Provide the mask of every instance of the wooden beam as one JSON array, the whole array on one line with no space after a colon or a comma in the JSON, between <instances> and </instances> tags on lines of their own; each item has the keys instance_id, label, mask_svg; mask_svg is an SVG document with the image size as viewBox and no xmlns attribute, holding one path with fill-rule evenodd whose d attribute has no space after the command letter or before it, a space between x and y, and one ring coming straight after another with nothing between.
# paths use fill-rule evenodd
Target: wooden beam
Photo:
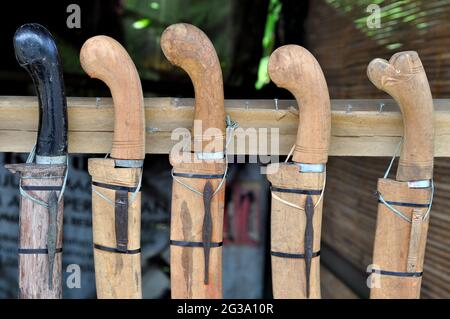
<instances>
[{"instance_id":1,"label":"wooden beam","mask_svg":"<svg viewBox=\"0 0 450 319\"><path fill-rule=\"evenodd\" d=\"M392 156L402 134L402 117L394 100L332 100L332 130L330 156ZM240 130L236 133L241 137L246 129L248 134L253 129L257 136L263 137L265 128L274 139L278 130L279 140L279 149L269 147L269 153L273 155L284 155L288 153L295 140L297 130L298 116L296 102L292 100L225 100L226 114L239 124ZM69 153L108 153L111 147L113 124L112 98L68 98L69 126ZM146 153L168 153L179 140L171 140L172 131L177 128L188 128L192 127L194 99L174 98L146 98L144 102L146 119ZM14 97L2 96L0 100L0 152L29 152L36 139L37 121L37 99L33 97ZM435 99L434 103L435 111L435 157L450 157L450 99ZM240 145L234 142L234 154L260 154L264 152L255 145Z\"/></svg>"}]
</instances>

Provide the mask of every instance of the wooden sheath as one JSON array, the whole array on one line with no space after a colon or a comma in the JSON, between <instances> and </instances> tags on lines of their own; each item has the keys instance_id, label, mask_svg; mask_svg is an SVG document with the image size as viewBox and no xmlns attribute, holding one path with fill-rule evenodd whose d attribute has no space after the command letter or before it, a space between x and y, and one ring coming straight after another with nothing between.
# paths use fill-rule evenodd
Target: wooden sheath
<instances>
[{"instance_id":1,"label":"wooden sheath","mask_svg":"<svg viewBox=\"0 0 450 319\"><path fill-rule=\"evenodd\" d=\"M299 106L299 120L296 144L293 153L293 163L271 164L268 168L268 178L272 185L272 194L291 204L295 205L300 208L293 207L272 196L271 227L272 280L274 297L283 299L294 298L320 298L320 247L322 212L322 201L315 207L319 198L324 185L325 172L301 172L298 163L305 164L327 164L331 127L331 117L330 102L327 85L322 71L319 64L309 51L297 45L287 45L279 48L272 53L269 62L269 75L278 87L286 88L294 95ZM313 201L307 210L308 197ZM276 191L277 187L288 192ZM319 254L311 258L311 254ZM302 259L297 255L303 255Z\"/></svg>"},{"instance_id":2,"label":"wooden sheath","mask_svg":"<svg viewBox=\"0 0 450 319\"><path fill-rule=\"evenodd\" d=\"M175 299L204 299L208 298L217 299L222 297L222 247L214 247L210 248L208 279L208 284L204 283L205 272L204 257L204 249L200 247L184 247L172 244L170 261L171 267L171 296ZM171 229L170 234L170 241L176 241L202 243L203 239L204 209L203 198L180 184L174 181L172 188ZM225 161L202 161L202 163L186 162L182 162L178 156L171 156L171 163L174 168L174 174L180 174L223 175L225 171ZM223 228L225 187L223 186L218 193L213 196L210 204L211 210L212 230L211 243L222 243L223 237ZM175 177L200 192L204 191L206 183L211 182L213 190L217 189L221 180L220 177L212 179ZM190 153L182 155L189 156L196 156Z\"/></svg>"},{"instance_id":3,"label":"wooden sheath","mask_svg":"<svg viewBox=\"0 0 450 319\"><path fill-rule=\"evenodd\" d=\"M142 298L141 285L140 228L141 197L139 192L134 199L132 195L138 186L140 177L142 173L142 161L145 157L145 119L143 107L143 95L139 75L133 62L124 48L115 40L106 36L97 36L87 40L80 51L80 59L83 69L92 77L100 79L107 84L111 91L114 103L114 132L111 155L112 159L90 159L88 163L89 172L92 177L93 232L97 298L118 298L122 299L137 298ZM132 164L140 162L139 166Z\"/></svg>"},{"instance_id":4,"label":"wooden sheath","mask_svg":"<svg viewBox=\"0 0 450 319\"><path fill-rule=\"evenodd\" d=\"M172 298L181 299L222 298L222 261L223 217L225 185L209 200L210 194L218 188L225 170L225 161L223 157L213 160L200 159L197 155L205 153L211 154L223 152L225 137L225 118L222 74L218 58L212 43L202 31L194 26L182 23L169 26L164 32L161 38L161 48L169 61L185 70L191 78L195 93L195 104L193 138L194 142L193 153L171 153L170 160L173 167L175 178L204 195L202 196L175 181L173 182L171 224L171 290ZM180 174L192 174L198 177L190 177L176 176ZM209 247L209 242L219 245L217 247ZM201 130L195 128L200 122Z\"/></svg>"},{"instance_id":5,"label":"wooden sheath","mask_svg":"<svg viewBox=\"0 0 450 319\"><path fill-rule=\"evenodd\" d=\"M423 272L423 265L426 243L429 218L420 222L420 231L416 230L419 245L415 249L415 254L414 267L408 268L408 261L412 224L402 219L391 211L383 203L378 204L377 226L376 230L373 257L373 268L385 271L404 273L419 273ZM427 210L431 195L431 188L413 189L409 188L407 182L402 182L389 179L379 179L377 188L379 192L383 194L384 199L389 202L406 203L418 204L424 207L409 207L394 205L395 208L399 210L406 216L412 218L413 212L419 214L423 217ZM412 277L403 277L392 275L386 275L374 273L371 276L372 287L370 297L374 299L388 298L389 299L411 299L420 297L420 289L422 276Z\"/></svg>"},{"instance_id":6,"label":"wooden sheath","mask_svg":"<svg viewBox=\"0 0 450 319\"><path fill-rule=\"evenodd\" d=\"M92 199L94 255L97 295L101 299L137 299L142 297L141 286L141 252L132 252L140 249L140 234L141 196L139 191L135 200L131 202L132 193L128 191L128 245L127 250L133 253L112 252L96 248L97 245L114 249L116 248L115 207L106 201L93 191ZM88 169L94 183L93 188L114 203L116 199L116 190L95 186L95 182L112 186L122 186L134 188L138 185L141 172L141 168L115 168L115 161L111 159L88 159Z\"/></svg>"},{"instance_id":7,"label":"wooden sheath","mask_svg":"<svg viewBox=\"0 0 450 319\"><path fill-rule=\"evenodd\" d=\"M396 209L412 220L404 220L383 203L379 202L373 257L371 281L371 298L398 298L402 299L419 298L429 218L424 218L430 204L432 191L431 187L423 188L412 188L408 182L432 179L434 150L433 105L427 78L424 69L417 53L413 51L395 53L389 61L378 59L373 60L368 66L367 73L370 80L380 89L390 94L397 102L403 115L404 133L402 148L396 179L378 179L378 191L384 199Z\"/></svg>"},{"instance_id":8,"label":"wooden sheath","mask_svg":"<svg viewBox=\"0 0 450 319\"><path fill-rule=\"evenodd\" d=\"M49 280L49 261L47 253L21 252L28 249L47 249L47 234L49 223L49 213L48 209L21 195L20 205L19 228L19 298L24 299L60 299L62 296L62 253L58 251L55 255L52 279L52 289L50 289ZM22 180L22 187L32 196L47 203L51 191L43 190L34 190L31 188L46 188L55 186L61 189L63 183L66 166L61 165L15 164L4 165L11 173L19 173ZM63 199L58 204L57 216L56 249L62 248L63 240ZM56 191L58 197L60 192Z\"/></svg>"},{"instance_id":9,"label":"wooden sheath","mask_svg":"<svg viewBox=\"0 0 450 319\"><path fill-rule=\"evenodd\" d=\"M305 212L291 207L272 197L271 216L271 251L292 254L305 254L305 239L306 217ZM306 299L306 285L305 258L286 258L272 255L272 281L274 298L281 299ZM278 170L273 174L269 174L268 178L271 183L272 187L287 189L296 189L320 191L323 187L325 173L299 173L299 167L290 163L283 163L277 169L275 164L270 164L268 170ZM310 298L320 298L320 255L311 259L310 286ZM313 223L314 234L313 241L313 252L320 252L320 247L322 212L322 201L314 210ZM288 202L304 208L307 195L301 194L273 192L279 197ZM312 195L314 206L318 201L320 194Z\"/></svg>"}]
</instances>

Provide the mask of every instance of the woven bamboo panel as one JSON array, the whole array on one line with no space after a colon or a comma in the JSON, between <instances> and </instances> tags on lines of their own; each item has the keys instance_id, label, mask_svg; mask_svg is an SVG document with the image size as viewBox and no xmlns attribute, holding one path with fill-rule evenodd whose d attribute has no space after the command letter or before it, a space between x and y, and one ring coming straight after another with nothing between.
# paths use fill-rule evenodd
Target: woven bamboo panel
<instances>
[{"instance_id":1,"label":"woven bamboo panel","mask_svg":"<svg viewBox=\"0 0 450 319\"><path fill-rule=\"evenodd\" d=\"M366 75L367 64L374 58L382 58L389 59L396 51L413 50L418 52L425 68L434 98L450 97L450 7L448 1L378 1L381 11L381 29L369 29L366 24L367 6L376 1L310 0L310 10L307 22L307 46L319 61L326 77L332 98L371 98L386 97L386 94L376 89L369 81ZM334 157L330 159L327 171L328 178L323 215L323 228L322 237L324 241L363 273L371 262L376 222L377 200L375 194L377 178L382 177L389 160L377 158ZM450 165L447 158L435 160L435 183L436 189L427 242L421 298L450 298Z\"/></svg>"}]
</instances>

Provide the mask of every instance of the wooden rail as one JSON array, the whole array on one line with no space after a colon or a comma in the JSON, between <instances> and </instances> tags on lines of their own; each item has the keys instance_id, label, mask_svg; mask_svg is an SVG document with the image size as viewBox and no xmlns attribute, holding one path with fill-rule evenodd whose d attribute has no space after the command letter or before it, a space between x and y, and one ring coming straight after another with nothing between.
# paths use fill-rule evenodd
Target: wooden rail
<instances>
[{"instance_id":1,"label":"wooden rail","mask_svg":"<svg viewBox=\"0 0 450 319\"><path fill-rule=\"evenodd\" d=\"M332 100L332 123L330 156L391 156L402 135L402 117L394 100ZM270 137L276 138L276 130L279 135L279 147L269 148L267 153L284 155L288 153L295 140L297 130L298 114L295 100L225 100L226 114L238 123L241 130L237 134L256 132L256 136L263 136L266 127ZM110 152L114 117L111 98L68 98L69 126L69 153L105 153ZM172 131L177 128L188 128L192 126L194 100L174 98L146 98L144 102L146 121L146 153L169 153L173 145L180 141L171 139ZM33 97L12 97L2 96L0 100L0 152L29 152L36 139L37 121L37 99ZM435 99L434 103L435 113L435 157L450 157L450 99ZM240 154L264 154L263 150L256 145L236 143L229 153Z\"/></svg>"}]
</instances>

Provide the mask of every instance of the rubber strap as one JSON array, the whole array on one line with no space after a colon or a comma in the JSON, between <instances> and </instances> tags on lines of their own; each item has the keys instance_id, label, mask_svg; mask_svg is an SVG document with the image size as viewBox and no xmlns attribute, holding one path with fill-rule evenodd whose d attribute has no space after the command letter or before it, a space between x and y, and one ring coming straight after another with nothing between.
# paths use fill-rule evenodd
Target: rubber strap
<instances>
[{"instance_id":1,"label":"rubber strap","mask_svg":"<svg viewBox=\"0 0 450 319\"><path fill-rule=\"evenodd\" d=\"M18 248L18 254L48 254L48 249L46 248L35 248L37 249L29 248ZM57 248L55 251L55 253L62 253L63 249L64 248Z\"/></svg>"},{"instance_id":2,"label":"rubber strap","mask_svg":"<svg viewBox=\"0 0 450 319\"><path fill-rule=\"evenodd\" d=\"M387 201L385 202L393 206L401 206L408 207L423 208L427 208L429 207L429 203L425 204L410 203L404 202L399 202ZM382 203L382 201L378 200L379 203Z\"/></svg>"},{"instance_id":3,"label":"rubber strap","mask_svg":"<svg viewBox=\"0 0 450 319\"><path fill-rule=\"evenodd\" d=\"M173 172L173 176L187 178L209 179L219 179L224 177L224 174L195 174L183 173L179 173Z\"/></svg>"},{"instance_id":4,"label":"rubber strap","mask_svg":"<svg viewBox=\"0 0 450 319\"><path fill-rule=\"evenodd\" d=\"M367 272L368 274L372 273L389 276L404 277L421 277L423 274L423 272L398 272L375 269L371 269L373 270L371 272Z\"/></svg>"},{"instance_id":5,"label":"rubber strap","mask_svg":"<svg viewBox=\"0 0 450 319\"><path fill-rule=\"evenodd\" d=\"M283 258L302 259L306 258L305 257L305 254L296 254L280 252L272 251L269 253L273 256ZM316 251L318 252L313 252L312 256L313 258L316 257L320 256L320 251Z\"/></svg>"},{"instance_id":6,"label":"rubber strap","mask_svg":"<svg viewBox=\"0 0 450 319\"><path fill-rule=\"evenodd\" d=\"M170 245L176 246L187 247L199 247L203 248L204 247L204 243L202 242L194 242L184 241L170 240ZM223 246L223 242L216 243L212 242L210 244L209 242L209 247L214 248L221 247Z\"/></svg>"},{"instance_id":7,"label":"rubber strap","mask_svg":"<svg viewBox=\"0 0 450 319\"><path fill-rule=\"evenodd\" d=\"M316 190L298 189L291 189L281 188L272 186L270 187L271 191L285 193L291 193L307 195L320 195L322 191L323 190Z\"/></svg>"},{"instance_id":8,"label":"rubber strap","mask_svg":"<svg viewBox=\"0 0 450 319\"><path fill-rule=\"evenodd\" d=\"M92 186L93 184L94 186L104 188L118 191L118 190L122 191L135 192L137 188L138 187L130 187L114 185L104 183L96 182L92 182Z\"/></svg>"},{"instance_id":9,"label":"rubber strap","mask_svg":"<svg viewBox=\"0 0 450 319\"><path fill-rule=\"evenodd\" d=\"M61 191L62 187L63 186L46 186L28 185L23 185L22 188L23 190L40 191Z\"/></svg>"},{"instance_id":10,"label":"rubber strap","mask_svg":"<svg viewBox=\"0 0 450 319\"><path fill-rule=\"evenodd\" d=\"M108 252L126 254L137 254L141 253L141 248L130 250L123 251L119 250L116 248L109 247L97 244L94 244L94 248L98 250L100 250Z\"/></svg>"}]
</instances>

